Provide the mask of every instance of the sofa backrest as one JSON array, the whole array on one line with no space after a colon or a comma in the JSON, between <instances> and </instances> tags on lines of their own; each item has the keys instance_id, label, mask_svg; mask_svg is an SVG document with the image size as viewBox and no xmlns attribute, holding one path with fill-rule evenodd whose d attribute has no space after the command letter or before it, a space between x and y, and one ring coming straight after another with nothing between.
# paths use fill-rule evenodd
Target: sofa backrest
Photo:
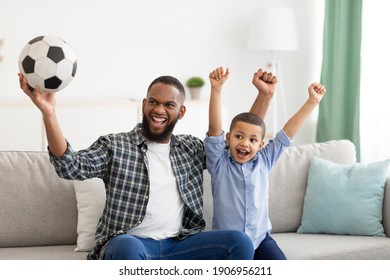
<instances>
[{"instance_id":1,"label":"sofa backrest","mask_svg":"<svg viewBox=\"0 0 390 280\"><path fill-rule=\"evenodd\" d=\"M281 232L296 232L300 225L303 212L304 198L306 191L308 172L312 158L315 156L341 164L352 164L356 162L356 152L354 144L348 140L334 140L325 142L292 146L287 149L282 155L271 172L270 177L269 196L270 194L270 218L274 233Z\"/></svg>"},{"instance_id":2,"label":"sofa backrest","mask_svg":"<svg viewBox=\"0 0 390 280\"><path fill-rule=\"evenodd\" d=\"M61 245L76 244L77 236L77 205L73 182L62 179L58 177L50 163L47 152L16 152L0 151L0 247L34 246L47 245Z\"/></svg>"}]
</instances>

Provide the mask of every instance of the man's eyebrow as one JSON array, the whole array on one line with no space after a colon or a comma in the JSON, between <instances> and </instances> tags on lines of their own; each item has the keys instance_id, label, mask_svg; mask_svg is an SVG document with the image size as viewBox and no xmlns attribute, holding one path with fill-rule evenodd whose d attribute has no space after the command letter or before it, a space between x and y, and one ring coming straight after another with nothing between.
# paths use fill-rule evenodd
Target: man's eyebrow
<instances>
[{"instance_id":1,"label":"man's eyebrow","mask_svg":"<svg viewBox=\"0 0 390 280\"><path fill-rule=\"evenodd\" d=\"M163 103L165 105L173 105L177 106L177 102L176 102L172 100L164 102L161 102L157 99L153 97L149 97L148 100L150 101L154 101L158 103Z\"/></svg>"}]
</instances>

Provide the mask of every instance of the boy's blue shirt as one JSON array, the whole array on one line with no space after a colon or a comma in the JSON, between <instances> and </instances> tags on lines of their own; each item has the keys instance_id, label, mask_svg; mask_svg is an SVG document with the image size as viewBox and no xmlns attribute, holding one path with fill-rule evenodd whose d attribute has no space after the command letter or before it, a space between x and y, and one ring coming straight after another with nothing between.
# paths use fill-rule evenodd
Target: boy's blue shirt
<instances>
[{"instance_id":1,"label":"boy's blue shirt","mask_svg":"<svg viewBox=\"0 0 390 280\"><path fill-rule=\"evenodd\" d=\"M267 233L271 231L272 227L269 218L269 175L276 162L285 149L294 142L282 130L276 134L275 138L269 140L268 144L257 153L253 159L246 163L242 164L238 163L234 160L226 146L224 139L224 133L219 136L206 137L204 142L205 146L207 169L211 175L211 179L213 200L213 229L237 229L245 231L254 243L254 247L257 248Z\"/></svg>"}]
</instances>

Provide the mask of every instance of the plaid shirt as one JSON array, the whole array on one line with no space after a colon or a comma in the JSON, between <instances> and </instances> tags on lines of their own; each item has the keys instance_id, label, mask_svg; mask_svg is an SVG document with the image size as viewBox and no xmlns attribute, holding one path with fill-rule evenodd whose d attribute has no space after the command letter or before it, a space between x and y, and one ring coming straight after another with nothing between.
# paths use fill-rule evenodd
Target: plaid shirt
<instances>
[{"instance_id":1,"label":"plaid shirt","mask_svg":"<svg viewBox=\"0 0 390 280\"><path fill-rule=\"evenodd\" d=\"M69 144L66 153L60 158L50 155L50 160L59 176L66 179L81 180L96 177L103 179L106 190L106 202L103 214L98 223L96 234L96 247L88 254L88 259L98 259L103 257L105 245L111 238L120 234L125 234L127 230L140 224L143 220L148 202L149 187L147 149L147 143L140 131L142 124L138 124L133 130L127 133L111 134L101 137L87 149L74 152ZM178 187L185 206L182 229L177 238L182 239L189 235L203 230L205 226L202 210L203 206L203 171L205 167L205 158L203 142L198 138L188 135L178 135L171 138L171 144L170 158Z\"/></svg>"}]
</instances>

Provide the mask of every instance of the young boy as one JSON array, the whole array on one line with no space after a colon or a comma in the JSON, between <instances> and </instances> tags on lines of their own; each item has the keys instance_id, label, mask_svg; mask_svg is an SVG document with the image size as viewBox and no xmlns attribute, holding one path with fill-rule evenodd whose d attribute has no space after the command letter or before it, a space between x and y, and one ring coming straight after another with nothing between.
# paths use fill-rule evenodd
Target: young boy
<instances>
[{"instance_id":1,"label":"young boy","mask_svg":"<svg viewBox=\"0 0 390 280\"><path fill-rule=\"evenodd\" d=\"M271 225L269 218L268 199L269 174L279 157L286 148L292 144L292 139L302 126L307 118L321 100L326 90L321 84L313 83L308 88L309 97L297 113L289 119L280 132L264 146L265 125L263 121L257 114L249 113L242 113L233 118L229 131L226 135L226 143L224 139L224 134L222 130L221 111L221 96L222 86L229 76L229 70L219 67L210 73L211 91L209 109L209 125L208 134L204 141L205 145L207 169L211 175L213 202L213 230L230 229L239 229L244 231L252 240L255 250L254 259L269 260L286 259L284 254L270 235ZM260 69L257 75L260 83L268 78L261 79L261 75L267 75ZM276 77L272 77L272 81L277 84ZM258 88L259 84L253 83Z\"/></svg>"}]
</instances>

